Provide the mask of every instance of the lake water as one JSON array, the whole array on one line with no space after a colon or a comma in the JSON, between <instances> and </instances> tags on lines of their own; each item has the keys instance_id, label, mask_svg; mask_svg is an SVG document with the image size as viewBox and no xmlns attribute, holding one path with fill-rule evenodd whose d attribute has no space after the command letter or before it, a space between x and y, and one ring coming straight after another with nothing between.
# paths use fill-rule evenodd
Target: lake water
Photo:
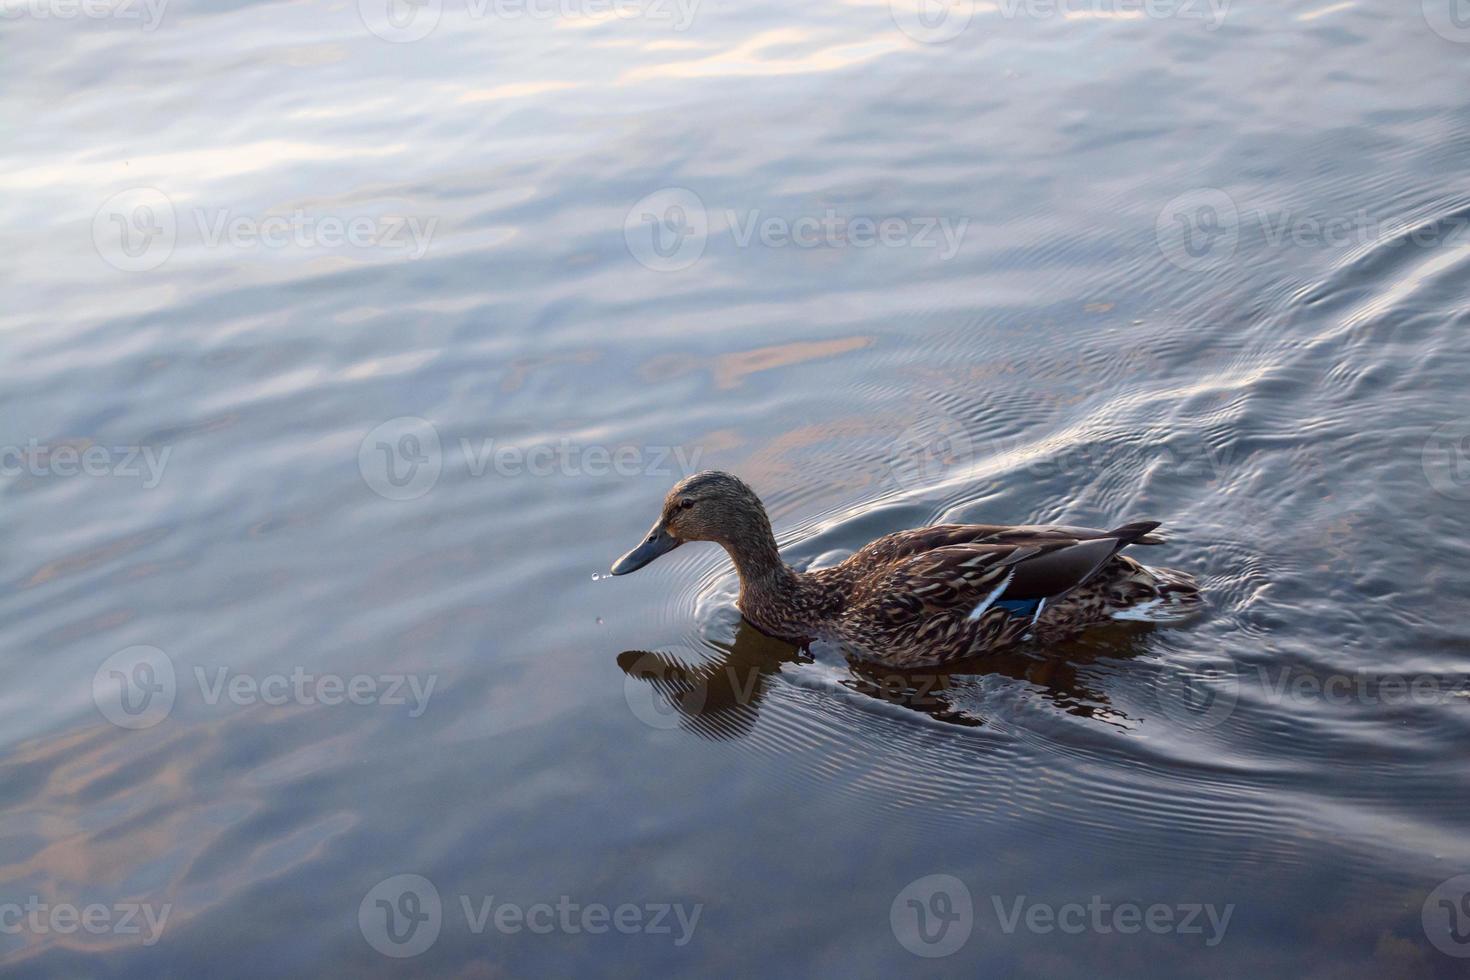
<instances>
[{"instance_id":1,"label":"lake water","mask_svg":"<svg viewBox=\"0 0 1470 980\"><path fill-rule=\"evenodd\" d=\"M1461 0L1002 1L922 7L868 0L788 5L686 0L251 2L246 0L2 0L0 463L4 685L0 690L0 962L11 976L967 975L1457 977L1470 956L1470 545L1470 11ZM883 533L938 521L1163 523L1170 540L1145 558L1199 575L1210 611L1184 628L1108 627L1059 649L1024 649L930 677L889 677L820 647L801 653L741 625L723 552L694 544L625 579L597 577L646 530L671 483L702 467L736 471L765 498L788 561L823 564Z\"/></svg>"}]
</instances>

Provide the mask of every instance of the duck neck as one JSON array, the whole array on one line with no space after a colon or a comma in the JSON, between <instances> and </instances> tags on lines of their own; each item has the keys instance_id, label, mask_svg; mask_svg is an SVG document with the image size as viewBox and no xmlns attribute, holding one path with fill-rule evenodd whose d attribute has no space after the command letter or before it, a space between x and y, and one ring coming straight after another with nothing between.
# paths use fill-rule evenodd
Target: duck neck
<instances>
[{"instance_id":1,"label":"duck neck","mask_svg":"<svg viewBox=\"0 0 1470 980\"><path fill-rule=\"evenodd\" d=\"M769 523L763 521L762 526L752 529L737 540L721 542L735 565L740 581L739 607L757 626L772 629L789 625L790 612L801 586L801 575L782 561Z\"/></svg>"}]
</instances>

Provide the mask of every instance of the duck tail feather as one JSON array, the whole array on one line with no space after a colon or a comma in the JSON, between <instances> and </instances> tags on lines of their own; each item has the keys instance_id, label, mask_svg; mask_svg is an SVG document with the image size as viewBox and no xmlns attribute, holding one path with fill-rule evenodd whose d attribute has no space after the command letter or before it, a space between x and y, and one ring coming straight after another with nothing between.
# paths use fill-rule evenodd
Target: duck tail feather
<instances>
[{"instance_id":1,"label":"duck tail feather","mask_svg":"<svg viewBox=\"0 0 1470 980\"><path fill-rule=\"evenodd\" d=\"M1161 522L1155 521L1144 521L1126 524L1109 531L1107 536L1116 538L1120 543L1120 547L1134 544L1149 545L1163 544L1166 540L1162 536L1151 533L1160 526Z\"/></svg>"}]
</instances>

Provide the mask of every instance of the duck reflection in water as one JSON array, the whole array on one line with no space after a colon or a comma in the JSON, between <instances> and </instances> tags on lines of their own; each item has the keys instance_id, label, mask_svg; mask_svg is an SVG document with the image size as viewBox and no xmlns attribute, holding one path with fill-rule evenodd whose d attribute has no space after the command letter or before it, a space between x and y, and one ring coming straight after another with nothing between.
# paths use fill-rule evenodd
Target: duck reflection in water
<instances>
[{"instance_id":1,"label":"duck reflection in water","mask_svg":"<svg viewBox=\"0 0 1470 980\"><path fill-rule=\"evenodd\" d=\"M964 727L984 727L986 720L963 703L980 701L978 679L991 674L1031 683L1042 697L1070 715L1128 728L1133 720L1112 706L1106 693L1091 686L1102 679L1087 669L1100 661L1131 659L1145 651L1135 632L1119 628L1113 643L1104 645L1097 634L1087 641L1050 646L1044 655L1019 649L934 668L900 670L849 657L838 683L852 692L926 715L937 721ZM803 669L818 664L809 647L768 636L741 618L733 642L709 641L720 653L713 661L690 663L664 652L631 650L619 654L617 662L629 680L646 684L656 712L699 734L712 739L734 739L749 732L778 675L796 686L812 687Z\"/></svg>"}]
</instances>

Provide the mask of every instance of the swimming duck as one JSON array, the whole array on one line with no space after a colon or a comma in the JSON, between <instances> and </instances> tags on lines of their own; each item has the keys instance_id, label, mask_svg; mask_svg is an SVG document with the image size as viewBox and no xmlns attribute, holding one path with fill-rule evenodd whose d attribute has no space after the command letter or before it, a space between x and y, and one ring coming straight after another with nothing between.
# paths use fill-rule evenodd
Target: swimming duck
<instances>
[{"instance_id":1,"label":"swimming duck","mask_svg":"<svg viewBox=\"0 0 1470 980\"><path fill-rule=\"evenodd\" d=\"M808 572L797 572L782 561L767 514L757 495L735 475L707 470L682 480L666 495L661 514L644 540L612 565L613 576L633 572L688 541L712 541L726 548L741 580L738 608L747 621L769 635L803 641L820 638L838 643L864 659L899 668L935 666L996 651L1030 639L1052 642L1113 619L1163 623L1186 619L1203 605L1194 578L1179 571L1146 567L1119 552L1131 545L1162 545L1157 522L1128 523L1109 531L1057 525L1016 526L948 524L892 533L870 543L836 566Z\"/></svg>"}]
</instances>

